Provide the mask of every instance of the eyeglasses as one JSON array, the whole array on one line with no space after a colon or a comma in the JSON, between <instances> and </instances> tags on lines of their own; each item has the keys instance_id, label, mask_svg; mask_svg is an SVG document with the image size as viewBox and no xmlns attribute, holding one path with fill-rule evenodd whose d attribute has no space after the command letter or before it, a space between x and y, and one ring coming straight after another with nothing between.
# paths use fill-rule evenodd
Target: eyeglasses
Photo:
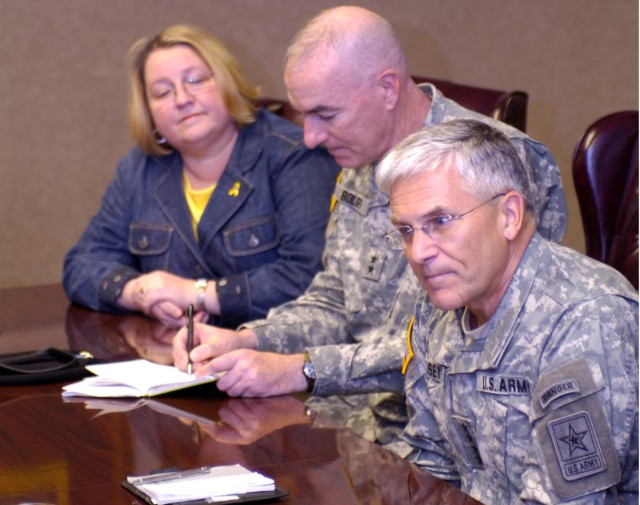
<instances>
[{"instance_id":1,"label":"eyeglasses","mask_svg":"<svg viewBox=\"0 0 640 505\"><path fill-rule=\"evenodd\" d=\"M204 92L208 90L213 73L195 73L184 78L182 84L183 90L193 96ZM149 91L149 97L154 101L163 103L168 101L171 98L177 96L176 86L172 83L168 81L160 81L152 86Z\"/></svg>"},{"instance_id":2,"label":"eyeglasses","mask_svg":"<svg viewBox=\"0 0 640 505\"><path fill-rule=\"evenodd\" d=\"M412 243L414 230L420 230L435 241L439 241L443 239L450 228L451 223L460 219L499 197L504 196L506 192L496 195L480 204L468 211L458 215L444 214L438 214L427 219L422 226L414 228L408 225L400 225L383 235L392 249L397 250L402 250L404 246Z\"/></svg>"}]
</instances>

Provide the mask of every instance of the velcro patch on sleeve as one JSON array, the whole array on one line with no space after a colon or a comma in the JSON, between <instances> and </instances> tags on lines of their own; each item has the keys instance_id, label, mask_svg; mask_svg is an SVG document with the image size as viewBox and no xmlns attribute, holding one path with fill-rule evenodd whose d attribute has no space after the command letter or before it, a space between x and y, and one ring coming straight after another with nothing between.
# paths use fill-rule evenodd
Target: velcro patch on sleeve
<instances>
[{"instance_id":1,"label":"velcro patch on sleeve","mask_svg":"<svg viewBox=\"0 0 640 505\"><path fill-rule=\"evenodd\" d=\"M554 420L547 425L555 451L556 456L560 464L560 469L565 480L570 481L583 478L606 470L606 466L595 429L592 423L590 414L585 411Z\"/></svg>"},{"instance_id":2,"label":"velcro patch on sleeve","mask_svg":"<svg viewBox=\"0 0 640 505\"><path fill-rule=\"evenodd\" d=\"M574 393L580 393L580 389L577 381L573 379L567 379L551 385L544 390L540 395L540 403L543 409L546 409L550 402L563 396Z\"/></svg>"},{"instance_id":3,"label":"velcro patch on sleeve","mask_svg":"<svg viewBox=\"0 0 640 505\"><path fill-rule=\"evenodd\" d=\"M543 454L545 472L550 480L553 492L561 502L606 489L618 483L621 477L611 426L598 392L603 387L600 383L599 368L593 377L594 369L589 366L590 358L582 357L564 363L541 378L534 392L534 402L539 401L534 432L534 436Z\"/></svg>"}]
</instances>

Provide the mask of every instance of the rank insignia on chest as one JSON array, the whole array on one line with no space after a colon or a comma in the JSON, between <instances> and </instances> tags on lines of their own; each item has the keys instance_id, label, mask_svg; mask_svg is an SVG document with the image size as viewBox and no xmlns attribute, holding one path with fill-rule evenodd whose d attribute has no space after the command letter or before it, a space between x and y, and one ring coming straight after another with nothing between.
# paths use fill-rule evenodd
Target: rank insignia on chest
<instances>
[{"instance_id":1,"label":"rank insignia on chest","mask_svg":"<svg viewBox=\"0 0 640 505\"><path fill-rule=\"evenodd\" d=\"M380 278L383 266L386 256L383 252L376 250L364 251L361 258L362 272L361 271L362 277L372 280L378 281Z\"/></svg>"}]
</instances>

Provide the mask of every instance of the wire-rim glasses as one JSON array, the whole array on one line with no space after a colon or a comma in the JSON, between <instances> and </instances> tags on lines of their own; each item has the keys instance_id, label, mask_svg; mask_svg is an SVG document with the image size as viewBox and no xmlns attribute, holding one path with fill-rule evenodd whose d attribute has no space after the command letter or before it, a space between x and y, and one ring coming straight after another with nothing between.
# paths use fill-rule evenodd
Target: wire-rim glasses
<instances>
[{"instance_id":1,"label":"wire-rim glasses","mask_svg":"<svg viewBox=\"0 0 640 505\"><path fill-rule=\"evenodd\" d=\"M391 248L395 250L403 250L404 246L411 244L414 231L419 230L435 241L441 240L452 222L460 219L494 200L507 194L506 192L502 192L481 203L470 210L457 215L445 214L438 214L427 219L421 227L414 227L407 225L399 225L382 236L387 240Z\"/></svg>"},{"instance_id":2,"label":"wire-rim glasses","mask_svg":"<svg viewBox=\"0 0 640 505\"><path fill-rule=\"evenodd\" d=\"M193 96L204 92L209 89L210 82L214 75L208 71L201 71L185 77L182 81L182 87L185 92ZM168 100L177 96L176 85L169 81L160 81L151 86L148 93L151 100L160 103L168 102Z\"/></svg>"}]
</instances>

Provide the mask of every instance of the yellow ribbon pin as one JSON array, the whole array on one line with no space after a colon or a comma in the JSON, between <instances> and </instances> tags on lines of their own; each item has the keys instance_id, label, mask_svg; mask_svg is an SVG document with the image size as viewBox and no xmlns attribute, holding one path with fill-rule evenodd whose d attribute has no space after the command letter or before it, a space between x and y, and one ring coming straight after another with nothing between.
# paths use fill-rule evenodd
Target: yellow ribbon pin
<instances>
[{"instance_id":1,"label":"yellow ribbon pin","mask_svg":"<svg viewBox=\"0 0 640 505\"><path fill-rule=\"evenodd\" d=\"M337 204L337 199L335 196L335 191L331 198L330 208L330 212L333 212L334 209L336 204ZM336 182L336 184L339 184L341 180L342 176L342 171L341 171L338 176Z\"/></svg>"},{"instance_id":2,"label":"yellow ribbon pin","mask_svg":"<svg viewBox=\"0 0 640 505\"><path fill-rule=\"evenodd\" d=\"M411 359L413 358L414 354L411 343L411 337L412 329L414 322L414 316L412 316L408 325L407 332L407 342L408 350L403 363L402 370L402 374L404 375Z\"/></svg>"},{"instance_id":3,"label":"yellow ribbon pin","mask_svg":"<svg viewBox=\"0 0 640 505\"><path fill-rule=\"evenodd\" d=\"M229 189L228 194L229 196L238 197L241 184L239 181L237 181L233 184L232 188Z\"/></svg>"}]
</instances>

